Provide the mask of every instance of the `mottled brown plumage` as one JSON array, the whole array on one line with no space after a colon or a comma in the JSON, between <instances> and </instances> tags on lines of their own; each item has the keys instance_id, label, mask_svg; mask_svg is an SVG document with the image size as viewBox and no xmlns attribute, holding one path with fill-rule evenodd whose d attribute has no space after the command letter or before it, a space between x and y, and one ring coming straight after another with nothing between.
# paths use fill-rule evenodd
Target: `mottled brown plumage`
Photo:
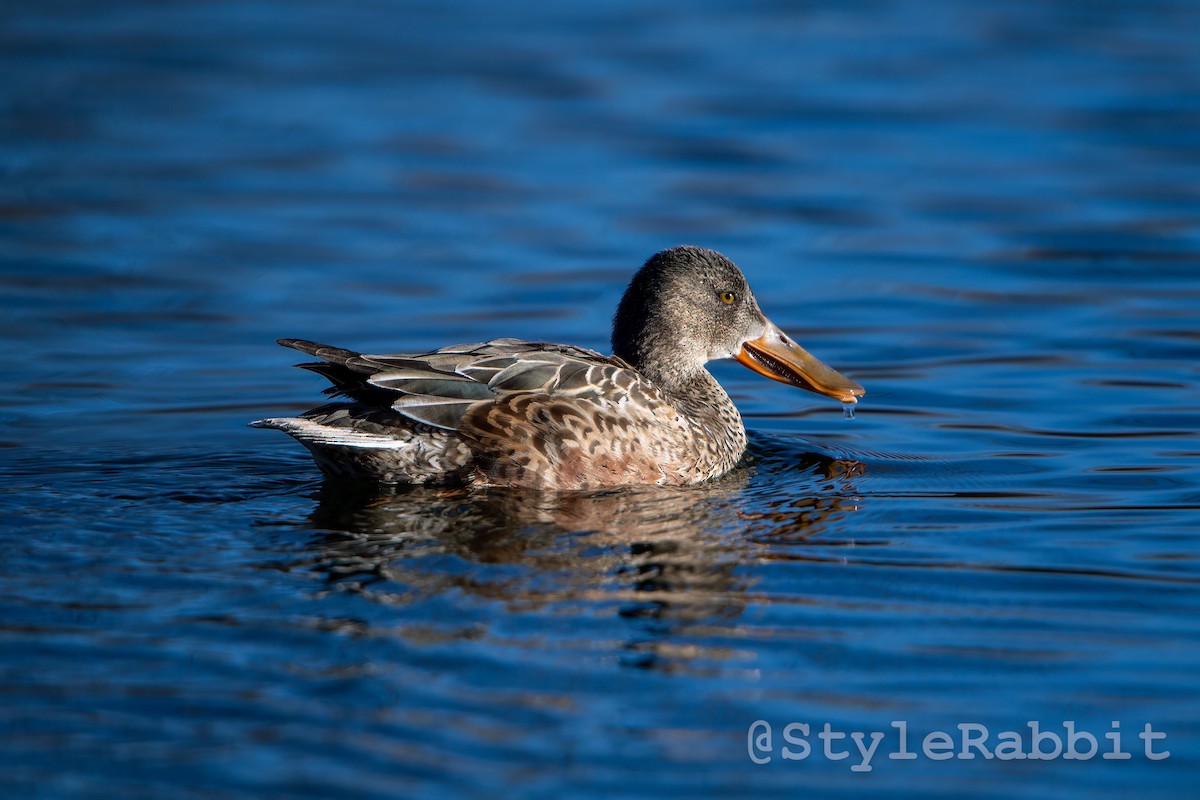
<instances>
[{"instance_id":1,"label":"mottled brown plumage","mask_svg":"<svg viewBox=\"0 0 1200 800\"><path fill-rule=\"evenodd\" d=\"M295 417L260 420L252 425L283 430L305 444L326 474L394 483L460 482L551 489L582 489L637 484L676 485L698 483L729 471L742 456L747 440L737 407L703 365L716 358L733 357L764 375L853 403L863 389L812 358L765 318L739 269L718 252L680 246L654 255L634 277L613 320L613 357L574 346L506 339L447 347L431 353L410 355L368 355L307 341L287 339L278 342L321 359L303 366L331 380L329 393L344 399Z\"/></svg>"}]
</instances>

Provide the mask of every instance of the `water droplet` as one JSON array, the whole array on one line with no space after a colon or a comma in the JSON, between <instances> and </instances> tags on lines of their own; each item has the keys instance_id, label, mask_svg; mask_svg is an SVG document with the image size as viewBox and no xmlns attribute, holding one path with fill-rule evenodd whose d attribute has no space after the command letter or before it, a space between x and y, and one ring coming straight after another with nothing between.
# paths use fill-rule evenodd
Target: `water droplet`
<instances>
[{"instance_id":1,"label":"water droplet","mask_svg":"<svg viewBox=\"0 0 1200 800\"><path fill-rule=\"evenodd\" d=\"M843 414L845 419L853 419L855 415L856 403L854 402L843 402Z\"/></svg>"}]
</instances>

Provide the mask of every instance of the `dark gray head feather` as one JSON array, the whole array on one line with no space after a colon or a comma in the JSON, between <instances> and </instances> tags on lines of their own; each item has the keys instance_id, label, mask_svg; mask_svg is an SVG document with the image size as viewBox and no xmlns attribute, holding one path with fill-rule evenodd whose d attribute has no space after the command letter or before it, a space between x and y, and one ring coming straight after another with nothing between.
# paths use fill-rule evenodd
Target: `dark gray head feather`
<instances>
[{"instance_id":1,"label":"dark gray head feather","mask_svg":"<svg viewBox=\"0 0 1200 800\"><path fill-rule=\"evenodd\" d=\"M766 322L744 276L734 263L716 251L693 246L679 246L662 251L651 257L632 279L620 303L613 321L612 340L613 353L665 388L680 385L701 370L708 361L734 355L746 340L761 335ZM730 291L736 299L731 303L723 302L722 295Z\"/></svg>"}]
</instances>

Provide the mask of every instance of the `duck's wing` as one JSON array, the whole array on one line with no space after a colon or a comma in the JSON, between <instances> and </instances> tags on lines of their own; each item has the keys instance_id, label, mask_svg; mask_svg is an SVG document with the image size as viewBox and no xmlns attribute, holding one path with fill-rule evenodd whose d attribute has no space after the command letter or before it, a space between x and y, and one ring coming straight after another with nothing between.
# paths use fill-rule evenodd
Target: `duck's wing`
<instances>
[{"instance_id":1,"label":"duck's wing","mask_svg":"<svg viewBox=\"0 0 1200 800\"><path fill-rule=\"evenodd\" d=\"M520 392L583 399L610 397L615 393L630 392L642 393L644 380L623 360L574 346L509 339L455 345L424 354L372 355L298 339L281 339L280 344L317 357L322 361L297 365L325 376L333 384L326 393L348 397L370 406L390 408L406 418L438 429L458 430L469 407Z\"/></svg>"}]
</instances>

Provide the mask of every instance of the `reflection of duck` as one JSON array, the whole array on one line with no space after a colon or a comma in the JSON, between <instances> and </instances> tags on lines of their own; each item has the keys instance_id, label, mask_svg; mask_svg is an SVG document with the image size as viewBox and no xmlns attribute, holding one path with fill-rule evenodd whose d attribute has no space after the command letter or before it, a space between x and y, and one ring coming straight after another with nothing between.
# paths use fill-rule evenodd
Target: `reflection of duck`
<instances>
[{"instance_id":1,"label":"reflection of duck","mask_svg":"<svg viewBox=\"0 0 1200 800\"><path fill-rule=\"evenodd\" d=\"M341 590L363 594L382 603L404 605L457 592L524 609L549 604L616 603L622 618L660 623L727 622L742 614L754 579L745 566L764 556L775 535L826 537L854 504L841 498L853 493L852 464L771 442L777 453L755 446L754 463L793 475L788 502L762 513L746 492L751 472L759 467L739 468L700 487L628 487L610 490L565 493L501 488L474 490L383 486L336 480L325 481L311 516L312 525L324 532L311 544L315 553L301 564Z\"/></svg>"},{"instance_id":2,"label":"reflection of duck","mask_svg":"<svg viewBox=\"0 0 1200 800\"><path fill-rule=\"evenodd\" d=\"M308 447L325 473L399 484L459 480L474 484L553 489L577 489L639 484L678 485L698 483L730 471L746 449L745 429L735 405L704 366L709 360L732 357L760 374L853 404L864 393L861 386L820 362L764 317L741 271L720 253L695 247L676 247L654 255L633 278L614 317L612 357L577 347L506 339L449 347L429 354L374 356L300 340L280 340L281 344L318 357L320 362L302 365L332 380L331 393L349 398L293 418L263 419L253 425L284 430Z\"/></svg>"},{"instance_id":3,"label":"reflection of duck","mask_svg":"<svg viewBox=\"0 0 1200 800\"><path fill-rule=\"evenodd\" d=\"M415 644L461 639L483 639L513 647L555 636L559 647L599 647L598 638L617 647L622 664L653 670L708 669L743 659L737 636L724 636L722 630L735 630L750 604L771 602L756 591L758 570L750 566L775 556L774 529L790 539L805 530L821 540L842 529L849 506L828 497L852 493L852 483L838 476L845 463L787 447L774 466L755 443L751 464L697 487L634 487L570 493L501 488L465 489L384 486L328 479L322 486L309 521L319 532L287 570L307 572L331 591L353 594L380 610L339 621L357 630L400 637ZM749 478L759 468L787 474L795 513L782 504L761 516ZM523 613L539 620L534 629L522 628ZM512 611L496 617L495 607Z\"/></svg>"},{"instance_id":4,"label":"reflection of duck","mask_svg":"<svg viewBox=\"0 0 1200 800\"><path fill-rule=\"evenodd\" d=\"M310 521L324 532L313 544L315 558L305 564L338 589L362 594L380 603L404 605L457 592L516 608L585 603L615 604L622 617L679 621L733 619L742 612L748 579L742 568L758 547L739 536L742 515L740 495L748 476L747 470L737 470L702 487L638 487L565 493L503 488L481 489L392 488L337 480L325 481Z\"/></svg>"}]
</instances>

